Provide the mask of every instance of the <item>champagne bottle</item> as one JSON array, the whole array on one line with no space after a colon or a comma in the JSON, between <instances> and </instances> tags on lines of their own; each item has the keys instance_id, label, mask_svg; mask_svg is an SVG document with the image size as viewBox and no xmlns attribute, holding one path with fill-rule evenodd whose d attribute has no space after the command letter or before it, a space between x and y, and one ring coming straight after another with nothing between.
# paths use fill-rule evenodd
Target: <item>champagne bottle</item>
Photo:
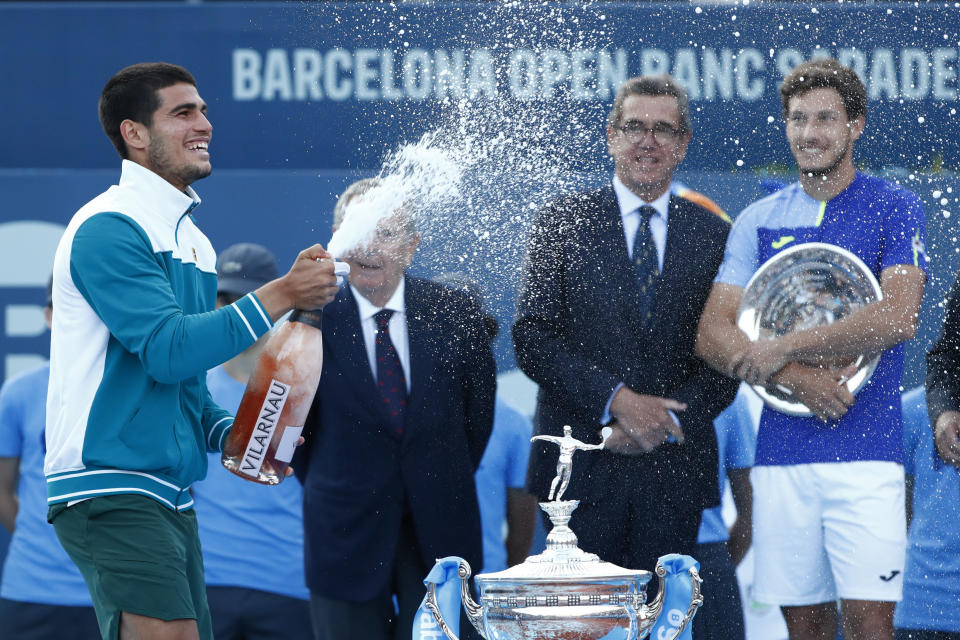
<instances>
[{"instance_id":1,"label":"champagne bottle","mask_svg":"<svg viewBox=\"0 0 960 640\"><path fill-rule=\"evenodd\" d=\"M309 311L297 309L269 338L260 355L237 412L233 426L222 449L222 465L244 479L268 485L279 484L284 478L319 383L322 361L321 310Z\"/></svg>"}]
</instances>

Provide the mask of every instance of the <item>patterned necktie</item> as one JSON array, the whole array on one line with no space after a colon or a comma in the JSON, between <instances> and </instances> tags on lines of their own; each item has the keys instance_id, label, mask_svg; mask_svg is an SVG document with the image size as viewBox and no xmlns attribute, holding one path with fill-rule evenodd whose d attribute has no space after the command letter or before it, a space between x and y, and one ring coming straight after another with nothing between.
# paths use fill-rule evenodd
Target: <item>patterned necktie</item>
<instances>
[{"instance_id":1,"label":"patterned necktie","mask_svg":"<svg viewBox=\"0 0 960 640\"><path fill-rule=\"evenodd\" d=\"M377 332L375 338L375 350L377 377L377 384L386 412L391 417L391 427L397 435L402 435L403 429L404 412L407 401L407 392L404 374L399 357L390 337L388 323L394 311L385 309L376 313L374 317L377 327Z\"/></svg>"},{"instance_id":2,"label":"patterned necktie","mask_svg":"<svg viewBox=\"0 0 960 640\"><path fill-rule=\"evenodd\" d=\"M649 320L656 291L656 282L659 275L659 266L656 246L650 231L650 219L657 211L651 206L645 205L639 208L640 222L634 238L633 251L631 256L640 292L640 317L645 325Z\"/></svg>"}]
</instances>

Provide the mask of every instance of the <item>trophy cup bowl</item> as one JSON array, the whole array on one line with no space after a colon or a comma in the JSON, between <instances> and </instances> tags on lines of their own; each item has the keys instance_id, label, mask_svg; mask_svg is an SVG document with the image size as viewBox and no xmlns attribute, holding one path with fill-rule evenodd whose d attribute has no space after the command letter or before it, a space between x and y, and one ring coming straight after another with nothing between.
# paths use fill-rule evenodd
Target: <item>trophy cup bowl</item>
<instances>
[{"instance_id":1,"label":"trophy cup bowl","mask_svg":"<svg viewBox=\"0 0 960 640\"><path fill-rule=\"evenodd\" d=\"M828 325L883 297L880 286L870 269L853 253L831 244L811 242L800 244L780 252L762 265L746 285L737 314L737 326L753 341L776 338L793 331ZM754 389L767 405L780 412L796 416L809 416L812 412L802 403L791 399L787 389L772 390L755 384ZM867 383L881 357L877 354L861 356L847 363L832 363L832 368L843 368L850 364L856 364L856 373L845 380L848 388L854 395Z\"/></svg>"},{"instance_id":2,"label":"trophy cup bowl","mask_svg":"<svg viewBox=\"0 0 960 640\"><path fill-rule=\"evenodd\" d=\"M458 569L463 607L469 620L485 640L639 640L647 637L663 608L665 569L658 564L656 572L660 580L659 592L651 603L646 603L646 587L653 575L650 571L624 569L578 549L576 537L566 523L580 501L554 501L541 503L554 525L547 539L547 548L542 554L528 558L524 563L495 573L477 575L475 580L479 594L479 603L472 599L468 584L471 568L462 560ZM671 621L677 623L677 636L687 625L702 602L698 572L691 567L692 596L687 612L670 611ZM458 640L443 618L436 603L436 586L431 584L428 588L426 603L444 634L451 640Z\"/></svg>"}]
</instances>

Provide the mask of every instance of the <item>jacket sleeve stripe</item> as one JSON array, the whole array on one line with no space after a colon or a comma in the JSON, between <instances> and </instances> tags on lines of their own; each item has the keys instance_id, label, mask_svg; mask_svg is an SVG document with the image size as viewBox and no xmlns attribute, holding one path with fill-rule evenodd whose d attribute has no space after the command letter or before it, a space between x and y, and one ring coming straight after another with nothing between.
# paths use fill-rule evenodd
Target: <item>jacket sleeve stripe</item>
<instances>
[{"instance_id":1,"label":"jacket sleeve stripe","mask_svg":"<svg viewBox=\"0 0 960 640\"><path fill-rule=\"evenodd\" d=\"M273 324L272 320L270 318L266 313L261 304L257 298L254 293L251 292L248 296L261 317L268 328L272 328Z\"/></svg>"},{"instance_id":2,"label":"jacket sleeve stripe","mask_svg":"<svg viewBox=\"0 0 960 640\"><path fill-rule=\"evenodd\" d=\"M231 424L224 429L221 433L218 443L218 448L221 452L223 450L223 446L224 440L227 434L231 431L233 425L232 421Z\"/></svg>"},{"instance_id":3,"label":"jacket sleeve stripe","mask_svg":"<svg viewBox=\"0 0 960 640\"><path fill-rule=\"evenodd\" d=\"M250 324L246 318L237 306L235 302L234 304L230 305L236 312L254 340L257 340L259 337L253 329Z\"/></svg>"},{"instance_id":4,"label":"jacket sleeve stripe","mask_svg":"<svg viewBox=\"0 0 960 640\"><path fill-rule=\"evenodd\" d=\"M225 416L215 423L211 428L209 432L207 445L211 447L213 446L213 441L218 429L221 428L222 424L228 421L232 422L232 418L228 416ZM220 436L217 440L222 444L222 436L228 429L228 425L224 425L223 430L220 434ZM217 447L221 449L223 447Z\"/></svg>"}]
</instances>

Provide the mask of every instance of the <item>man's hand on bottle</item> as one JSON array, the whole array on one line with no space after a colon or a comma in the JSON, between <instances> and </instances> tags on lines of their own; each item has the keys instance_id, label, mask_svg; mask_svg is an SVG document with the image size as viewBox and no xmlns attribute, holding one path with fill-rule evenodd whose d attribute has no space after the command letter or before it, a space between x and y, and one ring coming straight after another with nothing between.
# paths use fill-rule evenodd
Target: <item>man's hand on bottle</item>
<instances>
[{"instance_id":1,"label":"man's hand on bottle","mask_svg":"<svg viewBox=\"0 0 960 640\"><path fill-rule=\"evenodd\" d=\"M291 477L294 473L294 469L288 465L284 471L284 477ZM297 447L301 446L305 442L305 438L302 436L298 438L298 439L295 445Z\"/></svg>"},{"instance_id":2,"label":"man's hand on bottle","mask_svg":"<svg viewBox=\"0 0 960 640\"><path fill-rule=\"evenodd\" d=\"M254 292L269 315L275 321L294 308L309 310L321 308L333 300L337 293L338 289L332 256L320 245L316 244L300 253L287 274L259 288Z\"/></svg>"},{"instance_id":3,"label":"man's hand on bottle","mask_svg":"<svg viewBox=\"0 0 960 640\"><path fill-rule=\"evenodd\" d=\"M280 279L287 280L293 298L291 307L302 309L319 309L333 300L337 293L338 289L332 256L320 245L316 244L300 253L288 273Z\"/></svg>"}]
</instances>

